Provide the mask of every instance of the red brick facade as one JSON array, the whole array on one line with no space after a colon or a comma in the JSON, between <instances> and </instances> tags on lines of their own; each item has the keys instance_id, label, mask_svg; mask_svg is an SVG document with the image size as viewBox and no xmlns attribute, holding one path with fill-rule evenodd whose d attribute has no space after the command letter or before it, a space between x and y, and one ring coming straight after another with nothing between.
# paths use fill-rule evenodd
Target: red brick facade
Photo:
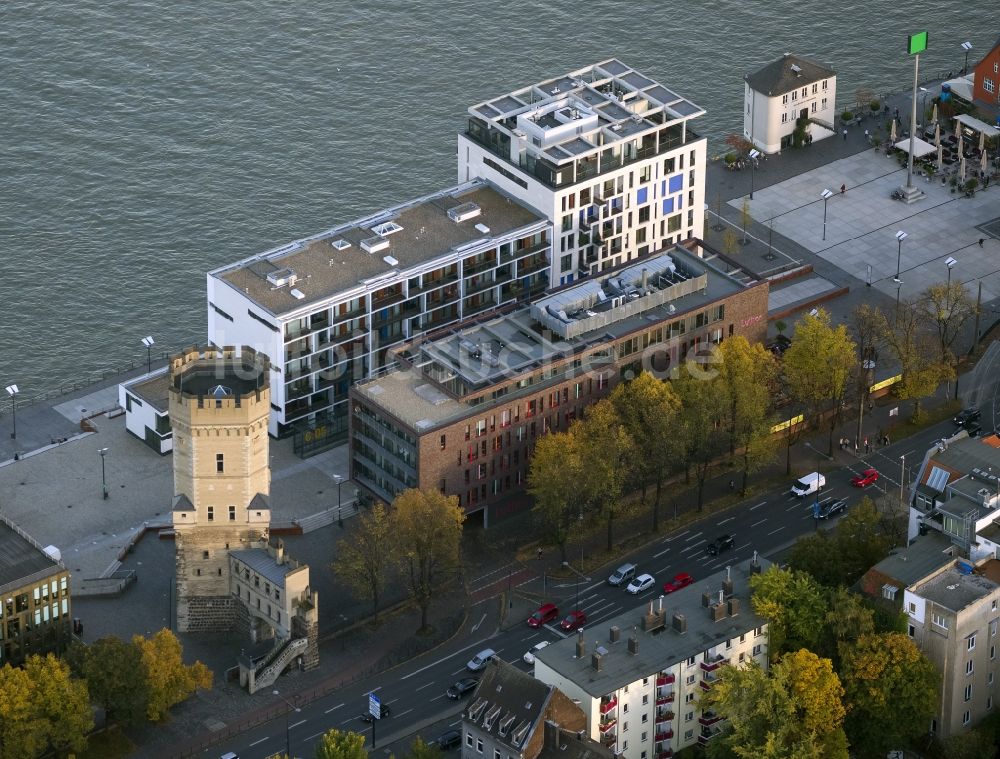
<instances>
[{"instance_id":1,"label":"red brick facade","mask_svg":"<svg viewBox=\"0 0 1000 759\"><path fill-rule=\"evenodd\" d=\"M973 92L973 102L989 106L995 111L1000 105L1000 41L975 67L975 72Z\"/></svg>"}]
</instances>

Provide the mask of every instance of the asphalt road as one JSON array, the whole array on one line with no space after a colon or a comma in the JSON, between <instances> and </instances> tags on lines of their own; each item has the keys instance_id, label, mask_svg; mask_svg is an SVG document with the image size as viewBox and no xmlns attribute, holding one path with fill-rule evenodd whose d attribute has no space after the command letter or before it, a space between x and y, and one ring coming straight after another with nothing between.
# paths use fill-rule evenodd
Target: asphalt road
<instances>
[{"instance_id":1,"label":"asphalt road","mask_svg":"<svg viewBox=\"0 0 1000 759\"><path fill-rule=\"evenodd\" d=\"M481 649L492 648L503 659L527 671L531 668L522 662L522 655L540 640L554 640L572 633L560 632L557 621L536 630L515 622L503 630L482 629L482 638L463 639L382 675L331 694L288 714L287 736L293 757L312 757L315 740L330 728L367 732L370 746L372 729L358 718L367 708L367 694L374 691L392 713L374 726L376 751L404 754L417 733L430 741L450 726L458 726L464 701L449 700L444 693L450 684L468 675L464 664ZM621 560L636 562L639 572L653 574L657 581L650 590L636 596L607 584L605 576L547 586L547 599L559 605L563 615L576 606L586 613L588 627L599 624L660 594L663 583L679 572L689 572L696 580L757 552L769 558L779 554L799 537L817 529L832 529L839 516L818 523L813 517L814 495L801 499L788 493L788 484L668 535ZM864 493L850 484L851 477L869 467L878 469L882 477L865 493L898 492L901 473L901 456L905 456L907 476L911 478L931 443L955 430L948 420L907 439L873 451L850 466L828 471L821 499L848 498L848 509L859 501ZM286 722L279 718L204 752L204 756L218 757L227 751L235 751L243 759L263 759L285 749ZM735 548L718 556L707 555L706 544L725 533L735 536ZM992 399L986 396L982 416L993 418ZM824 453L816 452L818 463L829 466Z\"/></svg>"}]
</instances>

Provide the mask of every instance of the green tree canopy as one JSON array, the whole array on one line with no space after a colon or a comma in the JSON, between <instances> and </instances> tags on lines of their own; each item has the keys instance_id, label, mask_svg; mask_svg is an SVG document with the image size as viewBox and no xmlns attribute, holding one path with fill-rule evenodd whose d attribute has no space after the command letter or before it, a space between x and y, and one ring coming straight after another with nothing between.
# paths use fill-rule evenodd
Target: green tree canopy
<instances>
[{"instance_id":1,"label":"green tree canopy","mask_svg":"<svg viewBox=\"0 0 1000 759\"><path fill-rule=\"evenodd\" d=\"M822 589L811 576L803 572L791 570L784 570L772 565L766 572L753 576L750 581L752 594L751 602L756 613L769 621L769 651L773 659L787 651L815 647L819 639L827 610L825 595Z\"/></svg>"},{"instance_id":2,"label":"green tree canopy","mask_svg":"<svg viewBox=\"0 0 1000 759\"><path fill-rule=\"evenodd\" d=\"M724 666L720 671L721 678L699 701L699 707L727 717L728 725L723 735L708 744L706 754L713 759L735 756L747 759L848 759L847 745L842 726L845 710L842 702L843 688L829 660L820 658L808 650L801 649L785 656L766 673L755 661L745 667Z\"/></svg>"},{"instance_id":3,"label":"green tree canopy","mask_svg":"<svg viewBox=\"0 0 1000 759\"><path fill-rule=\"evenodd\" d=\"M392 568L395 543L395 534L392 528L389 512L383 503L379 502L370 510L359 515L357 527L351 538L339 540L337 554L333 567L335 573L355 595L371 602L374 619L377 623L381 596Z\"/></svg>"},{"instance_id":4,"label":"green tree canopy","mask_svg":"<svg viewBox=\"0 0 1000 759\"><path fill-rule=\"evenodd\" d=\"M398 559L403 569L410 594L421 609L421 630L426 630L429 605L441 591L442 582L460 569L460 541L465 514L455 496L447 496L435 489L408 489L397 496L393 503L394 512L392 526L396 532Z\"/></svg>"},{"instance_id":5,"label":"green tree canopy","mask_svg":"<svg viewBox=\"0 0 1000 759\"><path fill-rule=\"evenodd\" d=\"M102 638L83 648L82 655L81 673L87 683L91 699L104 708L109 721L115 721L123 725L133 725L145 720L149 694L149 687L141 649L132 642L126 642L116 637L111 636Z\"/></svg>"},{"instance_id":6,"label":"green tree canopy","mask_svg":"<svg viewBox=\"0 0 1000 759\"><path fill-rule=\"evenodd\" d=\"M861 635L855 644L843 648L841 674L845 688L845 700L848 710L845 727L852 746L866 756L884 756L888 750L897 748L926 733L938 703L940 676L935 667L921 652L907 635L900 633Z\"/></svg>"},{"instance_id":7,"label":"green tree canopy","mask_svg":"<svg viewBox=\"0 0 1000 759\"><path fill-rule=\"evenodd\" d=\"M539 438L531 455L528 479L528 491L534 499L533 509L547 540L559 547L562 561L567 561L566 545L572 533L580 527L585 503L579 487L582 477L581 429L579 424L573 424L568 431L550 433Z\"/></svg>"},{"instance_id":8,"label":"green tree canopy","mask_svg":"<svg viewBox=\"0 0 1000 759\"><path fill-rule=\"evenodd\" d=\"M335 729L331 729L321 736L315 750L315 759L368 759L368 753L365 748L365 737L357 733Z\"/></svg>"},{"instance_id":9,"label":"green tree canopy","mask_svg":"<svg viewBox=\"0 0 1000 759\"><path fill-rule=\"evenodd\" d=\"M953 344L961 333L966 323L975 315L976 303L961 282L954 281L949 284L941 283L928 287L918 296L916 303L918 320L937 337L940 361L949 364L954 364Z\"/></svg>"},{"instance_id":10,"label":"green tree canopy","mask_svg":"<svg viewBox=\"0 0 1000 759\"><path fill-rule=\"evenodd\" d=\"M165 717L170 707L186 699L198 689L211 689L213 677L212 672L200 660L191 665L184 665L181 644L175 635L168 629L162 629L149 639L136 634L131 641L140 650L149 688L149 697L147 705L147 716L152 721L159 721Z\"/></svg>"},{"instance_id":11,"label":"green tree canopy","mask_svg":"<svg viewBox=\"0 0 1000 759\"><path fill-rule=\"evenodd\" d=\"M703 507L704 499L704 486L713 464L725 449L724 431L721 423L724 413L719 401L721 395L720 382L714 371L698 369L696 363L694 373L686 371L672 383L681 403L677 431L678 443L683 451L685 467L688 472L694 471L697 484L697 500L699 512Z\"/></svg>"},{"instance_id":12,"label":"green tree canopy","mask_svg":"<svg viewBox=\"0 0 1000 759\"><path fill-rule=\"evenodd\" d=\"M441 759L442 753L441 749L434 743L427 743L418 735L411 744L406 759Z\"/></svg>"}]
</instances>

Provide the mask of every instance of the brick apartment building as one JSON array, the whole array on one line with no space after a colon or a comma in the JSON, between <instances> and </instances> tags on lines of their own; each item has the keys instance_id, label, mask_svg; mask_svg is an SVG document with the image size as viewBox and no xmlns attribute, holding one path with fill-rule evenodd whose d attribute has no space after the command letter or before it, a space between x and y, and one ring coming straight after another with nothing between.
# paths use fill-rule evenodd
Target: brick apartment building
<instances>
[{"instance_id":1,"label":"brick apartment building","mask_svg":"<svg viewBox=\"0 0 1000 759\"><path fill-rule=\"evenodd\" d=\"M693 240L690 248L677 246L584 282L557 291L519 310L464 324L402 347L397 354L399 367L351 388L351 477L357 485L386 502L408 487L437 488L458 498L467 513L482 513L485 525L527 506L525 491L530 452L538 435L566 429L586 406L609 394L621 379L635 376L644 368L668 377L690 353L739 333L752 342L764 338L769 290L766 282L751 279Z\"/></svg>"}]
</instances>

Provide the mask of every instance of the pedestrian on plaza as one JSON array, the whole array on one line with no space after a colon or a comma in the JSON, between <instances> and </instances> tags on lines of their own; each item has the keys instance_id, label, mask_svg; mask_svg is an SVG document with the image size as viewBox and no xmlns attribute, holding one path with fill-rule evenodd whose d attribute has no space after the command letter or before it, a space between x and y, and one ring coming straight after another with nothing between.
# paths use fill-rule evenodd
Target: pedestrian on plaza
<instances>
[{"instance_id":1,"label":"pedestrian on plaza","mask_svg":"<svg viewBox=\"0 0 1000 759\"><path fill-rule=\"evenodd\" d=\"M864 133L866 141L870 144L871 142L871 138L868 130L866 129Z\"/></svg>"},{"instance_id":2,"label":"pedestrian on plaza","mask_svg":"<svg viewBox=\"0 0 1000 759\"><path fill-rule=\"evenodd\" d=\"M884 438L884 444L885 446L889 446L890 444L890 440L888 435L886 434Z\"/></svg>"},{"instance_id":3,"label":"pedestrian on plaza","mask_svg":"<svg viewBox=\"0 0 1000 759\"><path fill-rule=\"evenodd\" d=\"M894 110L894 119L897 120L899 119L899 110L897 106Z\"/></svg>"},{"instance_id":4,"label":"pedestrian on plaza","mask_svg":"<svg viewBox=\"0 0 1000 759\"><path fill-rule=\"evenodd\" d=\"M979 247L984 247L985 238L979 238L978 243Z\"/></svg>"},{"instance_id":5,"label":"pedestrian on plaza","mask_svg":"<svg viewBox=\"0 0 1000 759\"><path fill-rule=\"evenodd\" d=\"M848 140L847 139L848 131L846 127L845 127L842 132L844 141Z\"/></svg>"},{"instance_id":6,"label":"pedestrian on plaza","mask_svg":"<svg viewBox=\"0 0 1000 759\"><path fill-rule=\"evenodd\" d=\"M854 443L854 447L855 455L858 455L859 451L859 447L857 439L855 439Z\"/></svg>"},{"instance_id":7,"label":"pedestrian on plaza","mask_svg":"<svg viewBox=\"0 0 1000 759\"><path fill-rule=\"evenodd\" d=\"M864 441L864 443L865 451L866 455L870 453L871 448L870 443L868 438L866 437Z\"/></svg>"},{"instance_id":8,"label":"pedestrian on plaza","mask_svg":"<svg viewBox=\"0 0 1000 759\"><path fill-rule=\"evenodd\" d=\"M868 408L870 413L873 412L874 407L874 403L873 399L870 398L868 404Z\"/></svg>"},{"instance_id":9,"label":"pedestrian on plaza","mask_svg":"<svg viewBox=\"0 0 1000 759\"><path fill-rule=\"evenodd\" d=\"M729 483L729 488L732 492L735 488L735 480L730 478Z\"/></svg>"},{"instance_id":10,"label":"pedestrian on plaza","mask_svg":"<svg viewBox=\"0 0 1000 759\"><path fill-rule=\"evenodd\" d=\"M541 560L543 555L543 551L541 547L540 546L537 550L537 557L540 561Z\"/></svg>"},{"instance_id":11,"label":"pedestrian on plaza","mask_svg":"<svg viewBox=\"0 0 1000 759\"><path fill-rule=\"evenodd\" d=\"M840 188L840 193L842 194L846 193L846 184L842 184Z\"/></svg>"}]
</instances>

